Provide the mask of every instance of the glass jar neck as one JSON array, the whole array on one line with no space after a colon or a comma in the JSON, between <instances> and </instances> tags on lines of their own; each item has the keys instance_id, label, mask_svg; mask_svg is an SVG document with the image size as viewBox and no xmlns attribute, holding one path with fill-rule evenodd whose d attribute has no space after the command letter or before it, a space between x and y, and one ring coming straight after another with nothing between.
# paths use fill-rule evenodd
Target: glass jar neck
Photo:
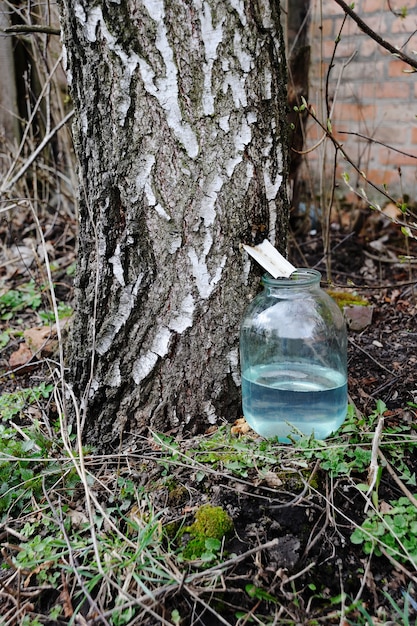
<instances>
[{"instance_id":1,"label":"glass jar neck","mask_svg":"<svg viewBox=\"0 0 417 626\"><path fill-rule=\"evenodd\" d=\"M305 290L309 290L320 286L321 274L319 271L307 268L299 268L294 271L289 278L282 277L275 279L268 274L264 274L262 278L262 283L265 289L270 291L283 290L292 290L296 291Z\"/></svg>"}]
</instances>

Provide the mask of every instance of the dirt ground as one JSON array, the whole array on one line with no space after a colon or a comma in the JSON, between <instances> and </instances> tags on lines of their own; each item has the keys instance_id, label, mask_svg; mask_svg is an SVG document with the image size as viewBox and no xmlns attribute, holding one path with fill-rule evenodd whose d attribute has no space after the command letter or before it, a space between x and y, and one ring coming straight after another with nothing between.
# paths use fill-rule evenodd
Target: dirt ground
<instances>
[{"instance_id":1,"label":"dirt ground","mask_svg":"<svg viewBox=\"0 0 417 626\"><path fill-rule=\"evenodd\" d=\"M348 365L349 369L349 391L353 400L364 413L372 408L375 400L379 398L385 401L390 410L403 409L407 402L417 402L416 353L417 329L417 261L415 257L417 250L417 241L409 240L410 249L406 251L406 242L398 227L383 218L364 210L367 217L359 232L341 232L336 227L331 234L330 280L332 290L349 290L367 300L373 308L372 322L359 331L349 329ZM291 251L290 258L295 265L304 265L318 269L326 280L327 272L321 235L307 234L301 244L290 245ZM408 261L403 259L406 255L413 257Z\"/></svg>"},{"instance_id":2,"label":"dirt ground","mask_svg":"<svg viewBox=\"0 0 417 626\"><path fill-rule=\"evenodd\" d=\"M394 563L387 555L367 557L360 547L351 543L352 521L360 524L365 517L363 499L350 476L334 479L314 467L315 482L298 471L277 486L259 478L259 472L249 471L243 480L231 472L210 471L200 483L189 467L178 466L173 475L175 482L186 488L175 497L166 486L154 496L154 505L164 511L169 522L206 502L223 507L233 518L235 532L225 545L227 552L234 555L232 565L225 569L221 585L194 586L200 600L197 604L192 595L177 587L174 593L167 591L157 599L157 613L168 620L174 608L187 617L180 623L205 625L254 623L263 624L402 624L386 597L387 593L403 608L405 590L409 597L410 624L417 620L413 605L417 590L417 577L414 565ZM350 289L368 300L373 309L372 321L360 330L349 330L348 360L350 397L357 409L366 415L373 411L377 400L383 400L387 407L385 418L389 425L406 424L414 433L417 408L417 242L406 239L388 220L367 218L359 230L348 232L334 224L331 233L331 271L332 289ZM18 287L27 277L27 268L38 279L42 271L36 255L30 261L22 259L22 249L33 249L34 231L12 221L7 224L1 255L2 288ZM52 260L63 267L57 281L59 299L71 301L71 279L66 272L73 260L74 224L56 222L46 231ZM0 353L1 390L6 391L40 378L40 370L25 371L23 362L9 360L23 342L17 333ZM321 235L311 230L290 240L290 259L295 265L314 267L327 275ZM163 470L157 460L158 452L143 440L135 450L135 457L156 457L138 479L145 485L162 477ZM404 495L390 473L383 472L378 497L387 502ZM412 473L417 470L416 453L408 451L405 459ZM138 623L146 625L159 624L158 619L144 615ZM344 597L353 607L344 618L340 606ZM67 621L47 621L48 602L44 602L44 624L63 624ZM30 325L30 311L22 315L22 326ZM2 320L0 332L7 330L7 320ZM185 451L195 442L182 442ZM252 595L247 585L256 585ZM247 617L236 617L240 609ZM14 377L5 373L15 368ZM412 258L403 260L405 253Z\"/></svg>"}]
</instances>

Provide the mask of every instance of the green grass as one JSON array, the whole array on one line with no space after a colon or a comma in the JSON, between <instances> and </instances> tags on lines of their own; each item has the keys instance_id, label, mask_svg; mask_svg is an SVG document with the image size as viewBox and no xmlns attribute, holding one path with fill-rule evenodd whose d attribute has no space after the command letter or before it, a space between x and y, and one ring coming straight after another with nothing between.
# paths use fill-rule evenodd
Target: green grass
<instances>
[{"instance_id":1,"label":"green grass","mask_svg":"<svg viewBox=\"0 0 417 626\"><path fill-rule=\"evenodd\" d=\"M21 572L23 584L32 588L68 591L66 610L74 621L85 605L103 617L109 626L130 626L149 616L159 620L158 599L178 593L184 584L191 602L202 610L221 614L221 596L207 609L206 585L220 589L235 557L227 547L228 539L235 534L233 520L223 508L210 505L209 479L236 485L269 485L269 490L302 492L306 498L324 488L327 476L332 481L347 477L366 498L370 508L361 525L352 523L351 541L363 550L364 557L388 554L393 560L417 566L417 526L416 507L405 496L392 501L382 511L378 509L378 482L372 487L373 493L364 493L376 429L386 407L380 401L366 418L350 408L348 417L339 432L325 443L311 437L298 439L293 445L280 445L277 441L233 435L228 426L188 441L154 433L148 448L138 456L103 457L81 446L75 434L68 435L65 425L54 417L49 433L41 421L32 419L28 410L32 405L47 411L53 388L52 382L44 384L0 396L0 514L3 525L11 531L3 545L3 574L13 580L16 572ZM312 606L329 616L329 624L345 619L346 624L373 624L373 618L359 598L352 600L342 593L331 598L311 580L308 586L298 584L297 577L287 591L287 608L280 624L295 624L292 614L312 626L317 623ZM235 618L251 623L272 624L283 600L280 589L264 583L262 577L246 582L241 589L251 610L235 608ZM400 471L398 475L413 482L413 471L407 472L403 452L415 450L416 436L400 425L383 430L378 445ZM204 496L204 505L187 512L190 484ZM167 624L181 624L184 605L171 607L165 617ZM64 618L64 604L55 602L47 610L57 620ZM403 608L389 595L385 606L395 614ZM18 623L34 626L42 616L36 612ZM135 478L138 473L149 477L142 483ZM166 492L169 500L160 497Z\"/></svg>"}]
</instances>

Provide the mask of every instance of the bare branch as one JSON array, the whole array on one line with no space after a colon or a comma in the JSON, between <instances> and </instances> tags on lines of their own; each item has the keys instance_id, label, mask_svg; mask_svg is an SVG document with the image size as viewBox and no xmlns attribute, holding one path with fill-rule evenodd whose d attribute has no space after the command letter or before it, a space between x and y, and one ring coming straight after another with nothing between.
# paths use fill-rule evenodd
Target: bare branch
<instances>
[{"instance_id":1,"label":"bare branch","mask_svg":"<svg viewBox=\"0 0 417 626\"><path fill-rule=\"evenodd\" d=\"M365 23L352 9L344 0L334 0L345 12L348 15L353 19L361 30L375 41L381 46L396 56L416 70L417 70L417 60L412 59L411 57L401 51L385 40Z\"/></svg>"},{"instance_id":2,"label":"bare branch","mask_svg":"<svg viewBox=\"0 0 417 626\"><path fill-rule=\"evenodd\" d=\"M21 25L15 25L7 27L1 30L0 32L7 34L18 34L22 33L26 34L39 33L54 35L61 35L60 29L53 28L46 25L35 25L23 24Z\"/></svg>"},{"instance_id":3,"label":"bare branch","mask_svg":"<svg viewBox=\"0 0 417 626\"><path fill-rule=\"evenodd\" d=\"M11 180L4 180L2 187L0 189L0 194L9 191L14 185L24 174L46 146L60 129L71 119L74 114L72 109L43 139L37 148L32 153L19 170Z\"/></svg>"}]
</instances>

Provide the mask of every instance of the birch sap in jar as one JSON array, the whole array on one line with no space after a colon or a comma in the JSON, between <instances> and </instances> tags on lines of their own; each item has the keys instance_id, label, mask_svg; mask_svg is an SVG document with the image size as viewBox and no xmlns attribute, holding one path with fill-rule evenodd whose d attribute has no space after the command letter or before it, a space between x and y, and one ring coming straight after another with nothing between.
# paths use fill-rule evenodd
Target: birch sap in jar
<instances>
[{"instance_id":1,"label":"birch sap in jar","mask_svg":"<svg viewBox=\"0 0 417 626\"><path fill-rule=\"evenodd\" d=\"M240 358L242 382L242 409L247 422L257 433L265 437L278 437L280 442L288 442L300 434L313 435L317 439L324 439L337 430L347 415L347 338L345 321L337 304L320 286L321 273L311 269L298 269L288 278L273 279L268 273L262 277L263 290L248 306L241 325L240 338Z\"/></svg>"}]
</instances>

